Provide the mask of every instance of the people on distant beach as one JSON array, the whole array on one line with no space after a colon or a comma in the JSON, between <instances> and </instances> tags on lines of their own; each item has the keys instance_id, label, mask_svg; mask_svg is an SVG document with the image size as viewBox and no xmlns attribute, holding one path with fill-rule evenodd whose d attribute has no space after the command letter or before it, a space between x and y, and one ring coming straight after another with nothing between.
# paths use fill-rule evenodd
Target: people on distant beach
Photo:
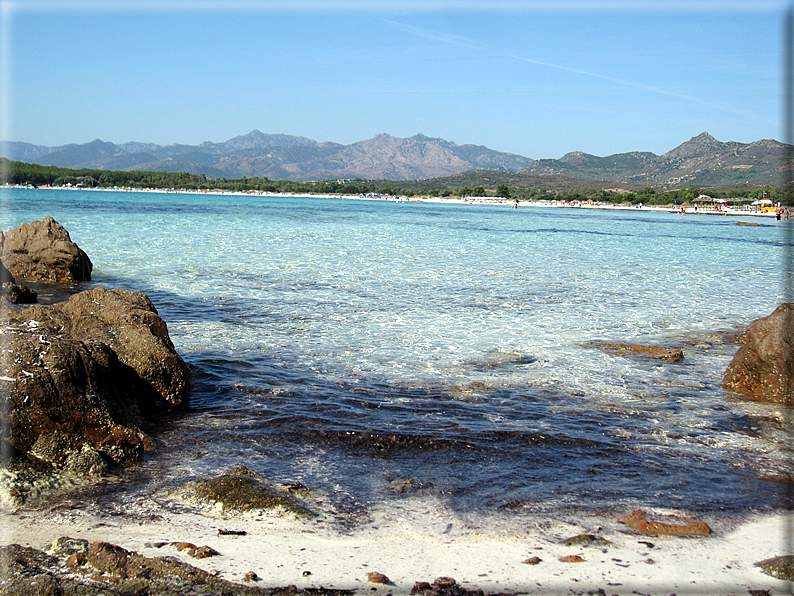
<instances>
[{"instance_id":1,"label":"people on distant beach","mask_svg":"<svg viewBox=\"0 0 794 596\"><path fill-rule=\"evenodd\" d=\"M518 199L515 199L514 202L513 207L517 209L519 204L519 203Z\"/></svg>"}]
</instances>

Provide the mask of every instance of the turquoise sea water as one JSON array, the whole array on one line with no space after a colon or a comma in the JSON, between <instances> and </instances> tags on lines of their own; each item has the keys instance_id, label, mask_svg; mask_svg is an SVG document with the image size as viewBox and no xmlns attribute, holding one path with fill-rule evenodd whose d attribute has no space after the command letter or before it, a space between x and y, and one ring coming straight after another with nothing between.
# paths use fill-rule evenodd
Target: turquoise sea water
<instances>
[{"instance_id":1,"label":"turquoise sea water","mask_svg":"<svg viewBox=\"0 0 794 596\"><path fill-rule=\"evenodd\" d=\"M325 495L341 509L360 509L430 495L455 511L510 516L569 507L600 509L633 504L720 513L779 506L785 462L786 419L779 407L743 402L721 390L721 377L737 348L725 334L769 313L782 301L781 272L786 226L773 220L626 211L218 195L14 189L2 191L2 230L51 214L94 263L93 285L141 290L150 297L167 323L177 350L195 371L191 407L157 435L160 450L141 466L139 482L169 483L243 464L278 482L300 482ZM669 364L610 355L587 344L601 341L683 347L685 361ZM741 219L761 226L737 226Z\"/></svg>"}]
</instances>

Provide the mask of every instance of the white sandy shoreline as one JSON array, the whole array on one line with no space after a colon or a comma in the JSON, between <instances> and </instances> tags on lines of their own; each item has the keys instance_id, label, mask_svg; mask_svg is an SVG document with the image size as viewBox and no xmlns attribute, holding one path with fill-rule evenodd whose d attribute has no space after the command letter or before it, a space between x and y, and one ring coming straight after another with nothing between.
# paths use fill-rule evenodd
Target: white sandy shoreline
<instances>
[{"instance_id":1,"label":"white sandy shoreline","mask_svg":"<svg viewBox=\"0 0 794 596\"><path fill-rule=\"evenodd\" d=\"M47 190L110 192L141 192L175 194L183 194L278 197L282 198L295 197L303 197L390 202L420 202L471 205L485 205L512 206L513 200L490 197L469 197L464 199L445 197L421 197L403 198L342 194L325 194L281 193L261 191L251 192L216 190L204 190L117 188L82 188L46 187ZM572 205L561 201L521 201L519 207L545 207L602 210L639 211L673 213L676 207L669 205L636 205L601 203ZM686 215L707 215L761 217L774 219L776 216L774 212L751 211L740 209L717 210L705 207L701 204L696 210L692 207L687 207ZM7 185L0 188L16 188Z\"/></svg>"},{"instance_id":2,"label":"white sandy shoreline","mask_svg":"<svg viewBox=\"0 0 794 596\"><path fill-rule=\"evenodd\" d=\"M2 544L18 544L43 549L60 536L110 542L149 557L170 555L236 583L244 583L245 574L252 571L261 579L255 584L262 587L282 587L352 589L359 593L408 594L416 581L431 581L440 576L453 577L462 588L490 593L543 594L634 594L747 594L749 590L769 590L769 594L790 594L794 583L766 576L754 562L785 554L791 519L782 513L751 516L737 523L708 519L715 533L699 538L645 536L632 531L613 515L586 515L558 519L540 518L509 529L472 528L467 521L447 512L378 512L367 523L350 530L333 526L333 519L297 520L291 516L245 515L228 516L199 514L195 509L166 507L156 501L139 501L111 512L81 505L2 515ZM187 542L216 549L220 556L197 560L171 546L154 547L159 542ZM595 534L611 542L605 546L562 545L561 540L584 533ZM386 586L369 583L366 574L374 570L391 578ZM559 562L559 557L577 554L585 560L577 563ZM245 536L218 535L218 529L245 531ZM523 562L535 555L543 561L533 566Z\"/></svg>"}]
</instances>

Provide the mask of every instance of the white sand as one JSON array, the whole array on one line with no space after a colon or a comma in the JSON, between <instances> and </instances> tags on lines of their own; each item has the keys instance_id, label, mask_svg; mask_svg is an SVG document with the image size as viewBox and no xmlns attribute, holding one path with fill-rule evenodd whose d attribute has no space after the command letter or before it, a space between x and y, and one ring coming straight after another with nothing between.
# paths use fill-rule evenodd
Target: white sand
<instances>
[{"instance_id":1,"label":"white sand","mask_svg":"<svg viewBox=\"0 0 794 596\"><path fill-rule=\"evenodd\" d=\"M61 536L111 542L149 557L170 555L241 584L246 573L253 570L261 579L256 584L263 587L287 586L356 589L361 593L408 594L416 581L431 581L440 576L452 576L463 588L495 592L543 594L584 594L601 589L607 594L748 594L748 590L770 590L770 594L792 594L794 583L768 577L753 563L786 553L791 519L780 514L749 517L740 523L705 518L715 532L706 538L640 536L618 521L618 513L555 519L536 517L507 527L498 523L477 525L443 509L426 509L421 500L377 513L351 530L337 523L332 515L313 520L297 520L291 515L228 515L200 513L193 507L144 498L106 512L89 503L2 515L2 544L16 543L42 549ZM197 560L172 545L156 548L154 542L185 542L213 547L221 556ZM610 541L608 546L566 546L560 541L584 533L593 533ZM367 572L380 571L392 580L387 586L368 583ZM560 563L559 556L579 554L585 562ZM243 530L246 536L218 535L218 529ZM535 566L522 562L534 555L543 560Z\"/></svg>"}]
</instances>

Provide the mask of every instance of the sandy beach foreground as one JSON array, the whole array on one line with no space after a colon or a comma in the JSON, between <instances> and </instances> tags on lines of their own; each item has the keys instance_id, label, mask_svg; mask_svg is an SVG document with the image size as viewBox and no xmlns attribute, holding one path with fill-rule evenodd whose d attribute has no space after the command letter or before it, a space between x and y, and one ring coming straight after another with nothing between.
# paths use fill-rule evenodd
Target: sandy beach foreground
<instances>
[{"instance_id":1,"label":"sandy beach foreground","mask_svg":"<svg viewBox=\"0 0 794 596\"><path fill-rule=\"evenodd\" d=\"M581 515L556 519L540 518L506 527L477 526L448 511L422 510L423 505L371 513L365 524L338 525L332 516L302 521L289 514L221 514L140 498L130 506L119 503L109 510L88 502L66 501L38 510L2 515L2 544L18 544L43 549L60 536L110 542L148 557L173 556L234 583L246 584L246 573L255 572L259 587L281 587L351 589L359 593L408 594L417 581L433 582L437 577L453 577L462 588L493 593L538 594L763 594L791 594L793 583L766 575L753 563L790 552L791 518L780 514L753 515L739 522L705 518L714 532L706 537L649 536L637 533L619 521L619 514ZM220 555L198 560L175 547L180 541L210 547ZM585 533L597 537L597 542L566 544L562 541ZM391 580L385 585L370 583L367 573L380 572ZM559 558L577 554L580 562L563 562Z\"/></svg>"}]
</instances>

